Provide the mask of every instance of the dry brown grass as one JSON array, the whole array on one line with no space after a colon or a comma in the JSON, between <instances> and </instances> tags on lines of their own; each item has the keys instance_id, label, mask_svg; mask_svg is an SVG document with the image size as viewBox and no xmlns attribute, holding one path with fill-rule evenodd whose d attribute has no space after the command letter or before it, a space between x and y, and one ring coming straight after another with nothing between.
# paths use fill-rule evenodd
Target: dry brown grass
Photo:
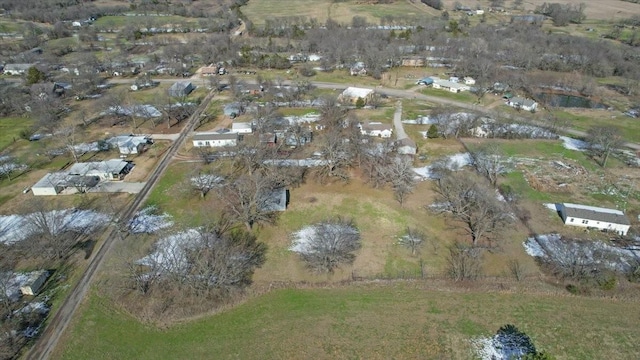
<instances>
[{"instance_id":1,"label":"dry brown grass","mask_svg":"<svg viewBox=\"0 0 640 360\"><path fill-rule=\"evenodd\" d=\"M534 11L536 7L541 5L546 2L578 5L582 3L586 4L585 14L588 19L610 20L622 18L627 18L635 14L640 14L640 4L636 4L618 0L599 0L595 1L573 0L553 0L549 1L543 0L524 0L524 12ZM471 7L479 3L483 8L487 8L490 2L486 0L469 2L461 1L460 2ZM443 0L445 8L450 11L454 6L457 0ZM507 0L505 3L505 9L511 9L513 4L513 0Z\"/></svg>"}]
</instances>

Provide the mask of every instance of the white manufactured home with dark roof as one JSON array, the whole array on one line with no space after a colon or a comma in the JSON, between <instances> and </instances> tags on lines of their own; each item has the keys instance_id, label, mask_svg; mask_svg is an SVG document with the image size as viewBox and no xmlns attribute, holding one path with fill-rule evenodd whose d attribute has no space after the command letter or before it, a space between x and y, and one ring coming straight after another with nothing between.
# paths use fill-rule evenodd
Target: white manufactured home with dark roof
<instances>
[{"instance_id":1,"label":"white manufactured home with dark roof","mask_svg":"<svg viewBox=\"0 0 640 360\"><path fill-rule=\"evenodd\" d=\"M630 227L630 222L623 212L618 210L612 209L589 206L567 203L562 203L558 208L564 224L569 225L588 228L596 228L602 230L615 232L621 235L626 235Z\"/></svg>"}]
</instances>

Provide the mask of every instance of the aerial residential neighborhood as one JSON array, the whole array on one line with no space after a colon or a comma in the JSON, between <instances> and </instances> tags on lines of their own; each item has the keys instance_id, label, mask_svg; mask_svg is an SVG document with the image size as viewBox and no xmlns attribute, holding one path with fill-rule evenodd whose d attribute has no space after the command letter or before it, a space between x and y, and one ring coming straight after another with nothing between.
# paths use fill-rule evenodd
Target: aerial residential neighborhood
<instances>
[{"instance_id":1,"label":"aerial residential neighborhood","mask_svg":"<svg viewBox=\"0 0 640 360\"><path fill-rule=\"evenodd\" d=\"M0 6L0 359L350 359L445 359L520 360L638 358L640 278L640 4L634 0L573 1L569 0L335 0L65 1L6 0Z\"/></svg>"}]
</instances>

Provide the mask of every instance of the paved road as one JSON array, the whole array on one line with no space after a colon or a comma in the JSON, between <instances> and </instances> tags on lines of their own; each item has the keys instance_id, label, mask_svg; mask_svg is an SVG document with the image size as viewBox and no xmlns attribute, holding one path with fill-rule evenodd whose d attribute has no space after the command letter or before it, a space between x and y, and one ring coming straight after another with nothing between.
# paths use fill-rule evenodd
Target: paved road
<instances>
[{"instance_id":1,"label":"paved road","mask_svg":"<svg viewBox=\"0 0 640 360\"><path fill-rule=\"evenodd\" d=\"M403 126L402 119L402 102L397 100L396 105L396 110L394 114L394 118L393 120L394 126L396 133L396 138L397 140L401 140L407 138L408 138L408 136L405 131Z\"/></svg>"},{"instance_id":2,"label":"paved road","mask_svg":"<svg viewBox=\"0 0 640 360\"><path fill-rule=\"evenodd\" d=\"M115 222L106 230L101 239L99 247L94 253L84 273L62 305L52 318L39 339L26 356L27 359L48 359L89 289L90 285L102 263L113 246L115 240L121 238L120 230L144 203L153 187L167 168L172 159L200 119L201 115L213 98L212 91L203 101L185 125L178 138L164 154L142 189L127 208L123 209L119 215L119 221Z\"/></svg>"}]
</instances>

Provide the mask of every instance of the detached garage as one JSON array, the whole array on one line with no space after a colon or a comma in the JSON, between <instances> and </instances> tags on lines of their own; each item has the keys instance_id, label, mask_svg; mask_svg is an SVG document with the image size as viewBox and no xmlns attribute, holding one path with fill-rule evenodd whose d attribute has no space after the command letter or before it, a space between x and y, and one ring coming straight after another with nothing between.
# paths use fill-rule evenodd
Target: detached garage
<instances>
[{"instance_id":1,"label":"detached garage","mask_svg":"<svg viewBox=\"0 0 640 360\"><path fill-rule=\"evenodd\" d=\"M61 172L56 172L54 173L48 173L44 176L34 185L31 188L33 195L38 196L53 195L57 195L65 189L67 185L67 173Z\"/></svg>"}]
</instances>

